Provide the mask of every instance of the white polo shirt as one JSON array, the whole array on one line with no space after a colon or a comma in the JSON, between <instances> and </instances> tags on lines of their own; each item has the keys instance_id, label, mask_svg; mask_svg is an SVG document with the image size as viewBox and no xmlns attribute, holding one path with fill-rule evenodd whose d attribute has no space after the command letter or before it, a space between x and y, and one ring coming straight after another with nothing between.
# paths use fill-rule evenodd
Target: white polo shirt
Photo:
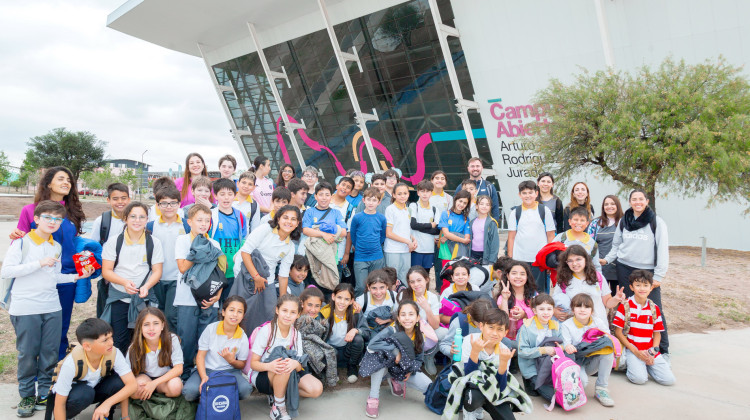
<instances>
[{"instance_id":1,"label":"white polo shirt","mask_svg":"<svg viewBox=\"0 0 750 420\"><path fill-rule=\"evenodd\" d=\"M428 300L431 311L435 315L439 315L440 305L440 301L438 295L430 291L425 291L425 296ZM419 312L420 318L426 321L427 319L427 314L421 306L417 305L419 308ZM395 305L395 313L398 314L398 305ZM413 295L411 298L416 302L416 300ZM398 301L402 300L399 296ZM401 294L402 294L406 291L402 291Z\"/></svg>"},{"instance_id":2,"label":"white polo shirt","mask_svg":"<svg viewBox=\"0 0 750 420\"><path fill-rule=\"evenodd\" d=\"M253 354L259 355L262 362L264 356L275 347L282 346L288 349L296 349L298 356L302 356L304 352L302 345L302 335L291 327L287 336L283 338L277 326L273 337L273 341L269 343L269 339L271 335L271 323L267 323L258 331L251 350ZM252 383L255 385L258 372L253 370L251 377ZM294 343L291 342L294 338Z\"/></svg>"},{"instance_id":3,"label":"white polo shirt","mask_svg":"<svg viewBox=\"0 0 750 420\"><path fill-rule=\"evenodd\" d=\"M124 231L124 222L119 218L118 218L113 211L109 229L108 238L104 238L105 242L112 238L117 236ZM90 239L94 240L98 242L102 240L100 233L102 217L101 215L96 218L92 226L92 229L90 233Z\"/></svg>"},{"instance_id":4,"label":"white polo shirt","mask_svg":"<svg viewBox=\"0 0 750 420\"><path fill-rule=\"evenodd\" d=\"M345 318L340 319L334 315L334 324L331 330L331 335L327 340L329 344L335 347L341 347L346 345L345 337L348 332L348 323Z\"/></svg>"},{"instance_id":5,"label":"white polo shirt","mask_svg":"<svg viewBox=\"0 0 750 420\"><path fill-rule=\"evenodd\" d=\"M176 285L174 302L174 306L198 306L193 296L189 285L182 281L178 281ZM177 237L175 243L175 259L186 259L190 252L191 245L194 238L193 234L187 234ZM220 245L215 240L208 238L212 245L218 249L220 249ZM218 308L218 301L212 306ZM178 279L182 280L182 274Z\"/></svg>"},{"instance_id":6,"label":"white polo shirt","mask_svg":"<svg viewBox=\"0 0 750 420\"><path fill-rule=\"evenodd\" d=\"M160 215L158 220L154 221L152 236L159 239L162 244L162 249L164 257L164 261L162 271L161 281L172 281L177 280L182 276L176 264L175 253L175 245L177 237L186 233L183 225L182 218L178 215L176 221L170 224L165 223Z\"/></svg>"},{"instance_id":7,"label":"white polo shirt","mask_svg":"<svg viewBox=\"0 0 750 420\"><path fill-rule=\"evenodd\" d=\"M157 378L162 376L165 374L175 366L184 363L183 358L183 353L179 339L176 334L172 333L171 336L171 366L159 366L158 359L162 347L161 340L157 349L150 349L144 341L144 346L146 351L144 373L152 378ZM125 357L129 361L130 359L130 349Z\"/></svg>"},{"instance_id":8,"label":"white polo shirt","mask_svg":"<svg viewBox=\"0 0 750 420\"><path fill-rule=\"evenodd\" d=\"M364 307L364 300L366 296L369 300L368 304L363 315L367 314L379 307L386 306L392 309L395 303L391 297L390 291L386 291L385 299L379 304L375 303L373 297L369 291L361 295L355 299L360 308Z\"/></svg>"},{"instance_id":9,"label":"white polo shirt","mask_svg":"<svg viewBox=\"0 0 750 420\"><path fill-rule=\"evenodd\" d=\"M226 348L236 350L236 359L244 361L248 359L249 353L249 339L241 327L237 326L233 335L229 337L224 333L224 321L219 321L210 324L205 328L198 341L198 350L207 351L205 359L205 368L211 370L225 370L234 369L219 353Z\"/></svg>"},{"instance_id":10,"label":"white polo shirt","mask_svg":"<svg viewBox=\"0 0 750 420\"><path fill-rule=\"evenodd\" d=\"M145 230L136 241L131 240L126 230L123 234L124 240L120 251L118 264L114 269L114 273L134 283L136 287L140 287L144 282L146 276L150 270L147 259ZM102 259L114 262L117 257L116 248L118 235L114 236L110 235L110 239L105 243L102 253ZM164 262L164 256L161 241L157 238L152 236L154 246L151 264L158 264ZM126 293L124 286L110 282L110 286L121 292ZM130 298L125 298L120 300L126 303L130 303Z\"/></svg>"},{"instance_id":11,"label":"white polo shirt","mask_svg":"<svg viewBox=\"0 0 750 420\"><path fill-rule=\"evenodd\" d=\"M421 201L415 203L411 203L408 208L409 210L410 218L414 218L417 223L439 223L440 216L442 213L434 206L428 203L428 207L423 207ZM419 253L428 254L435 252L435 239L438 235L433 235L415 230L412 233L416 240L418 245L415 252Z\"/></svg>"},{"instance_id":12,"label":"white polo shirt","mask_svg":"<svg viewBox=\"0 0 750 420\"><path fill-rule=\"evenodd\" d=\"M252 205L254 201L251 194L246 200L240 202L236 198L232 205L235 209L236 208L241 211L245 217L246 220L249 219L249 232L253 231L261 222L260 210L260 206L256 204L256 209L255 213L251 215Z\"/></svg>"},{"instance_id":13,"label":"white polo shirt","mask_svg":"<svg viewBox=\"0 0 750 420\"><path fill-rule=\"evenodd\" d=\"M510 211L508 219L507 219L509 231L516 231L516 234L513 246L513 258L518 261L529 262L535 261L536 256L540 249L547 244L547 232L555 232L555 222L549 209L544 204L545 222L541 220L537 207L540 203L536 203L535 207L529 208L522 207L522 212L517 225L516 223L515 210Z\"/></svg>"},{"instance_id":14,"label":"white polo shirt","mask_svg":"<svg viewBox=\"0 0 750 420\"><path fill-rule=\"evenodd\" d=\"M243 252L249 254L258 249L269 267L268 285L275 284L275 268L280 262L279 277L288 277L290 269L294 256L294 245L289 236L285 240L281 240L278 233L278 228L271 228L269 224L261 224L255 231L251 232L246 239L238 255ZM235 277L238 275L241 268L241 263L235 263ZM238 257L241 262L241 255Z\"/></svg>"},{"instance_id":15,"label":"white polo shirt","mask_svg":"<svg viewBox=\"0 0 750 420\"><path fill-rule=\"evenodd\" d=\"M68 396L72 387L72 382L76 371L73 358L68 355L62 365L56 382L52 389L57 395ZM131 372L131 367L120 351L116 347L112 349L116 352L113 371L121 377ZM93 388L101 381L101 372L102 365L101 361L98 369L94 370L88 360L85 361L89 363L87 373L82 380L90 387Z\"/></svg>"},{"instance_id":16,"label":"white polo shirt","mask_svg":"<svg viewBox=\"0 0 750 420\"><path fill-rule=\"evenodd\" d=\"M161 211L160 210L156 204L155 204L150 207L148 217L149 217L148 221L154 221L158 219L161 215ZM184 218L184 212L183 208L178 208L177 213L177 214L181 219ZM113 219L113 227L114 225L114 217Z\"/></svg>"},{"instance_id":17,"label":"white polo shirt","mask_svg":"<svg viewBox=\"0 0 750 420\"><path fill-rule=\"evenodd\" d=\"M561 330L563 341L563 345L569 345L567 344L577 345L582 341L584 333L588 330L595 328L605 332L609 332L609 324L594 316L591 316L588 324L584 325L578 322L578 320L573 316L562 323Z\"/></svg>"},{"instance_id":18,"label":"white polo shirt","mask_svg":"<svg viewBox=\"0 0 750 420\"><path fill-rule=\"evenodd\" d=\"M433 192L433 195L429 198L430 205L436 207L438 214L441 214L449 210L452 206L453 201L453 197L449 194L444 191L442 194L437 194Z\"/></svg>"},{"instance_id":19,"label":"white polo shirt","mask_svg":"<svg viewBox=\"0 0 750 420\"><path fill-rule=\"evenodd\" d=\"M386 207L385 214L387 226L392 228L392 233L408 240L410 240L412 233L410 223L410 217L408 207L400 208L394 203ZM390 239L386 237L383 251L389 253L409 253L409 247L407 244Z\"/></svg>"}]
</instances>

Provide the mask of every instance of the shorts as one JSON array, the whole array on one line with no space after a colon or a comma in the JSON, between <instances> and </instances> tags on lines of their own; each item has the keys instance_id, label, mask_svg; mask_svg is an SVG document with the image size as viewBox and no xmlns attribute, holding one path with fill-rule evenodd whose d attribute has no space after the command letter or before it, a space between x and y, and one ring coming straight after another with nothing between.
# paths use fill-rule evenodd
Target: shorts
<instances>
[{"instance_id":1,"label":"shorts","mask_svg":"<svg viewBox=\"0 0 750 420\"><path fill-rule=\"evenodd\" d=\"M271 384L269 380L267 370L262 372L258 372L254 385L257 390L261 393L267 395L273 395L273 390ZM311 373L307 370L304 370L298 373L300 378Z\"/></svg>"}]
</instances>

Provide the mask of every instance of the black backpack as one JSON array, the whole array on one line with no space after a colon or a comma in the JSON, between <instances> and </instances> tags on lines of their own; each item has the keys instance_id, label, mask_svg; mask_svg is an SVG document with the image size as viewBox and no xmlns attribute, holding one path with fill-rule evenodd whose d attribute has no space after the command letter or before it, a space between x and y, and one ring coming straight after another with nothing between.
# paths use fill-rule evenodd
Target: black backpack
<instances>
[{"instance_id":1,"label":"black backpack","mask_svg":"<svg viewBox=\"0 0 750 420\"><path fill-rule=\"evenodd\" d=\"M99 242L102 246L107 241L111 227L112 215L112 210L103 212L101 216L102 218L100 226L99 233L100 238Z\"/></svg>"}]
</instances>

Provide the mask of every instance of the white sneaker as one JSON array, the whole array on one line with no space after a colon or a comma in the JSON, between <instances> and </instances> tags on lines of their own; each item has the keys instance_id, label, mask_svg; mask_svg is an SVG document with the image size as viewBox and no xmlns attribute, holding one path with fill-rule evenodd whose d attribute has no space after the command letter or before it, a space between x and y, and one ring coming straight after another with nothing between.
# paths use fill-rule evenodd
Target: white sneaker
<instances>
[{"instance_id":1,"label":"white sneaker","mask_svg":"<svg viewBox=\"0 0 750 420\"><path fill-rule=\"evenodd\" d=\"M270 415L271 420L291 420L291 418L287 412L285 407L278 407L275 405L271 408Z\"/></svg>"}]
</instances>

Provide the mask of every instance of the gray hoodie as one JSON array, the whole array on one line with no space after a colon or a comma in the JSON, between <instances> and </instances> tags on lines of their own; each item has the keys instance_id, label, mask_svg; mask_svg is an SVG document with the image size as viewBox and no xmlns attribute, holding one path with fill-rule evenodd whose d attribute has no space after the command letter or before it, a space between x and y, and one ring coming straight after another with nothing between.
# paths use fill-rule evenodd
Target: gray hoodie
<instances>
[{"instance_id":1,"label":"gray hoodie","mask_svg":"<svg viewBox=\"0 0 750 420\"><path fill-rule=\"evenodd\" d=\"M649 224L633 232L620 228L624 219L620 220L613 239L612 248L605 258L611 264L615 259L624 264L639 269L654 270L654 280L661 282L665 276L669 265L668 233L665 221L656 215L656 230L654 235ZM654 254L656 248L656 259Z\"/></svg>"}]
</instances>

